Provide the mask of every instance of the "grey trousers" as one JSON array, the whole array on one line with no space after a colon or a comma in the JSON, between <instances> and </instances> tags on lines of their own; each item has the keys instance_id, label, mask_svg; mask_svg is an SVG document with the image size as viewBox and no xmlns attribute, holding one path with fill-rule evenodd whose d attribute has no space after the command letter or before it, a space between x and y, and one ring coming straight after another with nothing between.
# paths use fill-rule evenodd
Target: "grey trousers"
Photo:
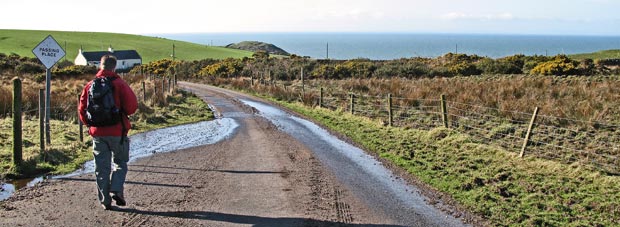
<instances>
[{"instance_id":1,"label":"grey trousers","mask_svg":"<svg viewBox=\"0 0 620 227\"><path fill-rule=\"evenodd\" d=\"M127 163L129 159L129 140L127 137L105 136L103 137L93 137L93 150L95 161L95 167L96 181L98 192L98 198L101 204L107 205L111 204L111 199L110 192L123 192L127 171ZM112 170L112 160L115 167ZM123 142L121 145L121 138Z\"/></svg>"}]
</instances>

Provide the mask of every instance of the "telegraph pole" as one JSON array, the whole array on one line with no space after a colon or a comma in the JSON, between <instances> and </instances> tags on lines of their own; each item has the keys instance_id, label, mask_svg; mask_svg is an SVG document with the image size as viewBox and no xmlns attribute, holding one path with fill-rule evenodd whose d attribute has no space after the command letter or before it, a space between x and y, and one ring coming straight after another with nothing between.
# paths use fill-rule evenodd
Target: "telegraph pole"
<instances>
[{"instance_id":1,"label":"telegraph pole","mask_svg":"<svg viewBox=\"0 0 620 227\"><path fill-rule=\"evenodd\" d=\"M173 42L172 47L172 54L171 56L173 60L174 62L176 57L175 54L175 45Z\"/></svg>"},{"instance_id":2,"label":"telegraph pole","mask_svg":"<svg viewBox=\"0 0 620 227\"><path fill-rule=\"evenodd\" d=\"M326 48L326 59L329 60L329 44L327 41Z\"/></svg>"}]
</instances>

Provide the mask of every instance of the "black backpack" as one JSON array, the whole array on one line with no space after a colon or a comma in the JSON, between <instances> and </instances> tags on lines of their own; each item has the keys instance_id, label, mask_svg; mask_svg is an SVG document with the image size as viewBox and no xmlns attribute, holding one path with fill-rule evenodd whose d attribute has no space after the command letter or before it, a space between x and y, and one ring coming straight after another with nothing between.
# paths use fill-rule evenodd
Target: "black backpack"
<instances>
[{"instance_id":1,"label":"black backpack","mask_svg":"<svg viewBox=\"0 0 620 227\"><path fill-rule=\"evenodd\" d=\"M88 94L87 107L86 111L87 119L87 124L94 127L117 125L121 120L121 114L119 109L115 106L114 95L114 88L112 83L117 77L103 77L101 78L97 78L92 81Z\"/></svg>"}]
</instances>

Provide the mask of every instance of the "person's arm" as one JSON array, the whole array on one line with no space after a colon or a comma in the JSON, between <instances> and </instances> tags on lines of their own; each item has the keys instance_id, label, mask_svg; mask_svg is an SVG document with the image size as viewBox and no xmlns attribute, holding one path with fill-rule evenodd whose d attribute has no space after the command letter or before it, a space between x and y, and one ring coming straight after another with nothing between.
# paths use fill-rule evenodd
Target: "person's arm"
<instances>
[{"instance_id":1,"label":"person's arm","mask_svg":"<svg viewBox=\"0 0 620 227\"><path fill-rule=\"evenodd\" d=\"M78 114L80 120L84 125L88 125L87 122L87 118L86 111L88 103L88 91L90 87L90 82L84 86L84 87L79 99Z\"/></svg>"},{"instance_id":2,"label":"person's arm","mask_svg":"<svg viewBox=\"0 0 620 227\"><path fill-rule=\"evenodd\" d=\"M135 113L137 109L138 105L137 97L133 91L130 86L123 81L122 98L123 96L122 106L123 104L122 109L126 115L131 115Z\"/></svg>"}]
</instances>

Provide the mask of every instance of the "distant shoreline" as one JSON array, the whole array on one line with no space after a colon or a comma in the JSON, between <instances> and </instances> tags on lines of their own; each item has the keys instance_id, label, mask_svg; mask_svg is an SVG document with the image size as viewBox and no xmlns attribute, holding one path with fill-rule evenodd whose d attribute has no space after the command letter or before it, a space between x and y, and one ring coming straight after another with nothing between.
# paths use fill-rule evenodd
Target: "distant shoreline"
<instances>
[{"instance_id":1,"label":"distant shoreline","mask_svg":"<svg viewBox=\"0 0 620 227\"><path fill-rule=\"evenodd\" d=\"M345 59L366 58L374 60L386 60L416 57L436 57L449 53L463 53L498 58L517 54L534 55L546 55L591 53L603 50L620 49L620 36L590 36L568 35L556 35L462 34L400 33L318 33L311 32L307 33L190 33L168 34L149 34L149 35L191 42L209 46L222 46L243 41L257 41L274 44L292 54L321 59L326 58L328 54L330 59Z\"/></svg>"}]
</instances>

